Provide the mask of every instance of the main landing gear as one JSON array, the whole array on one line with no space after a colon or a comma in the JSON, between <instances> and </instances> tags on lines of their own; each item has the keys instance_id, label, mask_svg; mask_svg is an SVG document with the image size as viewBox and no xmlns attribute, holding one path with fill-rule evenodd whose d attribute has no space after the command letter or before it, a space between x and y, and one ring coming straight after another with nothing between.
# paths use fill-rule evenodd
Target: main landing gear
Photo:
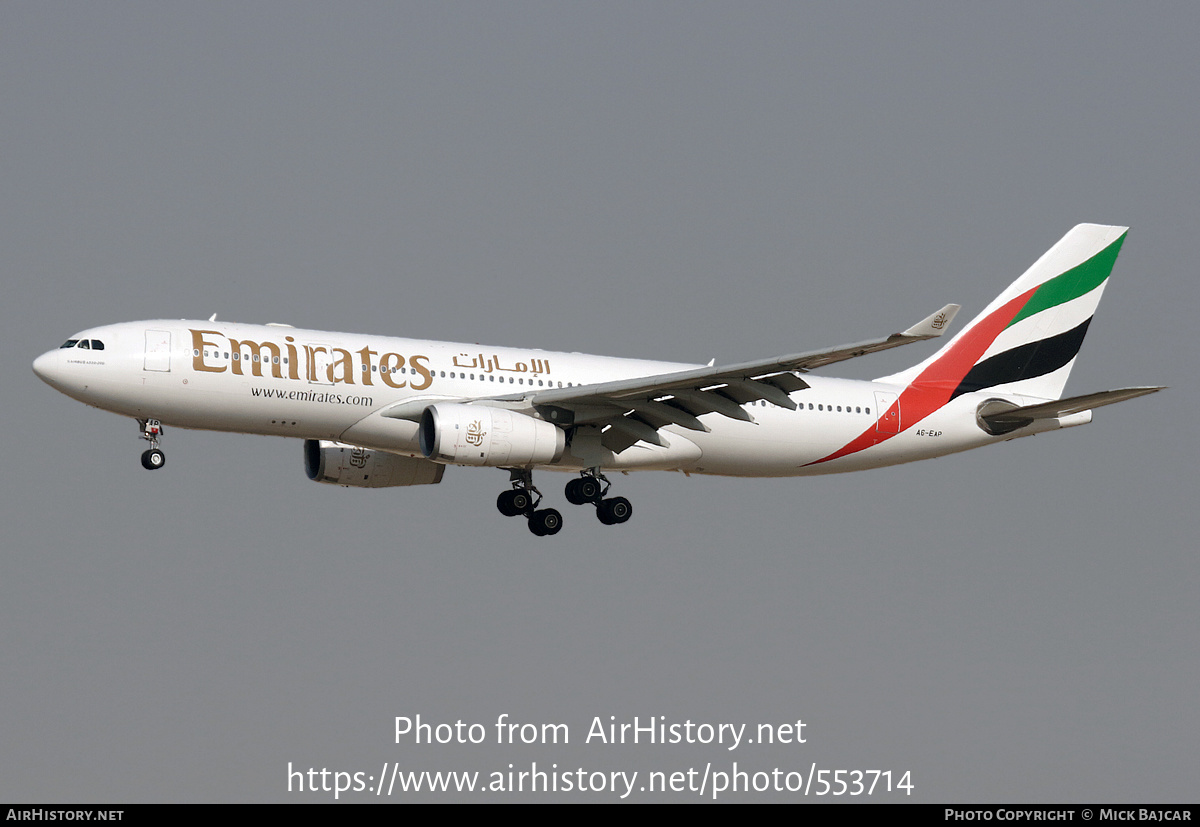
<instances>
[{"instance_id":1,"label":"main landing gear","mask_svg":"<svg viewBox=\"0 0 1200 827\"><path fill-rule=\"evenodd\" d=\"M597 467L584 471L581 477L568 482L565 488L566 499L573 504L580 505L591 503L596 506L596 514L601 523L608 525L624 523L631 517L632 509L630 502L625 497L605 498L611 484Z\"/></svg>"},{"instance_id":2,"label":"main landing gear","mask_svg":"<svg viewBox=\"0 0 1200 827\"><path fill-rule=\"evenodd\" d=\"M521 515L527 518L530 531L537 536L548 536L558 533L562 526L562 515L558 510L551 508L538 510L538 506L544 496L532 485L532 472L528 469L509 469L512 488L500 493L497 499L497 509L506 517ZM611 484L597 467L582 472L581 476L567 483L565 493L567 500L575 505L594 504L599 521L607 526L629 521L632 511L630 501L623 497L605 498Z\"/></svg>"},{"instance_id":3,"label":"main landing gear","mask_svg":"<svg viewBox=\"0 0 1200 827\"><path fill-rule=\"evenodd\" d=\"M155 470L161 468L165 463L165 454L158 446L160 437L163 433L161 422L155 419L137 420L142 431L141 438L150 442L150 448L141 454L141 465L148 470Z\"/></svg>"},{"instance_id":4,"label":"main landing gear","mask_svg":"<svg viewBox=\"0 0 1200 827\"><path fill-rule=\"evenodd\" d=\"M542 494L532 485L532 472L527 469L510 469L510 478L513 488L502 492L497 499L497 509L505 516L523 515L527 518L529 529L535 536L548 536L558 533L562 526L562 517L560 512L552 508L536 510L542 499Z\"/></svg>"}]
</instances>

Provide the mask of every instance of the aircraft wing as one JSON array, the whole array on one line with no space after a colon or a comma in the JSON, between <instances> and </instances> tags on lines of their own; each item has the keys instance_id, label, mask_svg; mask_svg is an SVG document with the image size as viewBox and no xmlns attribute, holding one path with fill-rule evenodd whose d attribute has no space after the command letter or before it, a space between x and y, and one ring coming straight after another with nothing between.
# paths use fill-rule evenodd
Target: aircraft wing
<instances>
[{"instance_id":1,"label":"aircraft wing","mask_svg":"<svg viewBox=\"0 0 1200 827\"><path fill-rule=\"evenodd\" d=\"M665 374L495 397L495 401L522 402L549 414L548 420L563 424L590 424L603 428L602 442L608 449L618 453L639 440L662 446L667 444L658 429L671 423L697 432L710 430L697 417L710 412L753 423L754 418L742 405L759 400L793 410L797 407L787 394L809 387L807 383L797 375L829 364L942 335L961 306L950 304L904 331L885 337L841 346L730 365L700 368Z\"/></svg>"}]
</instances>

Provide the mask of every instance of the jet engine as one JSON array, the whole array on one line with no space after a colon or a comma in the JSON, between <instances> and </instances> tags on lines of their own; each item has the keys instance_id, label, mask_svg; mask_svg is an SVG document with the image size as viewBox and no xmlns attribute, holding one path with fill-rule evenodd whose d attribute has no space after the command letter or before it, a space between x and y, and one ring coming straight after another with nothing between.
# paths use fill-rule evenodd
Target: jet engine
<instances>
[{"instance_id":1,"label":"jet engine","mask_svg":"<svg viewBox=\"0 0 1200 827\"><path fill-rule=\"evenodd\" d=\"M441 482L445 466L423 460L326 440L304 440L305 471L310 480L349 487L388 487L435 484Z\"/></svg>"},{"instance_id":2,"label":"jet engine","mask_svg":"<svg viewBox=\"0 0 1200 827\"><path fill-rule=\"evenodd\" d=\"M422 413L418 434L420 447L424 455L435 462L476 466L524 467L552 463L561 457L565 449L565 434L560 428L548 422L500 408L454 403L442 403L427 407Z\"/></svg>"}]
</instances>

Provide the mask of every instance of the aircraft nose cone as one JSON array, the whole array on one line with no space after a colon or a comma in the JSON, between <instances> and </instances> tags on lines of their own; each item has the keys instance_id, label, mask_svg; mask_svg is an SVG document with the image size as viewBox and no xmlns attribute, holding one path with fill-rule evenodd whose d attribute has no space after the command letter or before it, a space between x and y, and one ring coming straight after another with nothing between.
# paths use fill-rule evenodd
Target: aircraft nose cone
<instances>
[{"instance_id":1,"label":"aircraft nose cone","mask_svg":"<svg viewBox=\"0 0 1200 827\"><path fill-rule=\"evenodd\" d=\"M61 359L56 349L40 355L33 363L33 372L41 379L51 385L56 387L61 383L62 373Z\"/></svg>"}]
</instances>

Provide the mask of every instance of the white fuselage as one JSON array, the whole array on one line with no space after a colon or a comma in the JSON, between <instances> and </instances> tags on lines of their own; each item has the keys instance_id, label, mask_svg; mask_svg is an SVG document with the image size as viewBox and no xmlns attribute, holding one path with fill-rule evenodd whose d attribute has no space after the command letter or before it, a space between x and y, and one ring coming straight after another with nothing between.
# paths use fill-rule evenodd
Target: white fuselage
<instances>
[{"instance_id":1,"label":"white fuselage","mask_svg":"<svg viewBox=\"0 0 1200 827\"><path fill-rule=\"evenodd\" d=\"M156 320L109 325L80 332L75 338L101 347L55 349L38 358L33 368L46 382L73 398L104 410L179 427L336 441L419 458L416 421L383 416L381 412L399 403L462 402L691 370L695 365L298 329L286 326L199 321ZM692 473L764 477L835 473L888 465L957 452L1006 438L989 435L976 424L975 411L983 399L1000 397L1022 405L1030 400L1009 394L964 394L915 423L881 420L880 413L896 402L903 387L873 382L804 375L809 387L789 394L798 406L794 411L762 401L744 403L754 422L741 421L714 413L700 416L708 432L669 425L663 428L665 447L639 442L615 455L597 446L572 445L552 467L677 470ZM898 430L894 436L849 455L811 466L870 429ZM1021 435L1061 427L1067 423L1049 422L1021 430Z\"/></svg>"}]
</instances>

